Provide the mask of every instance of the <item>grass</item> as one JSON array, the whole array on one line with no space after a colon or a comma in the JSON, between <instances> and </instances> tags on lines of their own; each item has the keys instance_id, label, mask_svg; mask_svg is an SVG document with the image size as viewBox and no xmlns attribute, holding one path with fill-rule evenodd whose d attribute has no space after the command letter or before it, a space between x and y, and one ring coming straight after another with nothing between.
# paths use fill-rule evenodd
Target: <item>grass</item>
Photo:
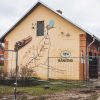
<instances>
[{"instance_id":1,"label":"grass","mask_svg":"<svg viewBox=\"0 0 100 100\"><path fill-rule=\"evenodd\" d=\"M87 84L82 82L74 82L76 83L72 82L73 83L62 81L64 82L58 81L56 82L55 80L53 83L53 81L49 83L43 83L43 82L39 85L31 87L17 87L17 93L20 94L26 94L34 96L40 96L46 94L50 94L54 93L68 90L76 88L83 88L87 87ZM0 85L0 93L1 97L3 95L10 95L14 94L14 87L8 86L6 86ZM45 88L44 90L44 86L48 84L50 87L50 88L46 90Z\"/></svg>"}]
</instances>

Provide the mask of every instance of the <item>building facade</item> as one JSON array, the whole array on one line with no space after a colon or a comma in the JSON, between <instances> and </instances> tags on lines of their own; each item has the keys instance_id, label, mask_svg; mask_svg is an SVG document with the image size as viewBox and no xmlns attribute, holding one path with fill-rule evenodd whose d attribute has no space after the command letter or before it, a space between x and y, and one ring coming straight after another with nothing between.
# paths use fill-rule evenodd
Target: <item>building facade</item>
<instances>
[{"instance_id":1,"label":"building facade","mask_svg":"<svg viewBox=\"0 0 100 100\"><path fill-rule=\"evenodd\" d=\"M18 49L18 55L19 53L18 60L19 58L18 63L19 69L24 66L32 67L34 69L36 77L38 77L42 79L46 79L48 78L52 79L77 80L85 80L89 71L89 63L88 66L88 70L87 67L87 61L86 57L87 51L90 56L92 52L92 55L96 56L100 55L100 44L99 39L88 33L79 27L68 20L61 14L60 13L53 10L44 4L40 2L38 2L21 20L4 35L1 39L1 41L5 43L5 49L11 50L15 50ZM5 52L5 58L13 58L13 60L9 60L4 63L5 64L4 69L6 73L9 73L14 70L16 66L16 62L15 59L16 55L15 52L11 53L12 52ZM89 48L88 46L93 40L94 37L95 39L93 43ZM82 59L83 55L86 58ZM87 47L88 48L88 52L87 49Z\"/></svg>"}]
</instances>

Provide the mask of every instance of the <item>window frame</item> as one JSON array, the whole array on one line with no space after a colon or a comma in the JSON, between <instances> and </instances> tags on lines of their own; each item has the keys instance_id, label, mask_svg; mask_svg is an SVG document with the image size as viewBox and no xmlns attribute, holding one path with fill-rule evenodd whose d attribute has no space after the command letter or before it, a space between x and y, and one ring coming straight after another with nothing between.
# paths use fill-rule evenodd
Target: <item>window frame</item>
<instances>
[{"instance_id":1,"label":"window frame","mask_svg":"<svg viewBox=\"0 0 100 100\"><path fill-rule=\"evenodd\" d=\"M45 27L44 22L45 21L37 21L37 31L36 34L38 36L44 36L44 25ZM39 27L39 22L40 24L43 24L43 26L41 30L41 26L41 25ZM41 31L42 30L42 31L40 35L39 31ZM38 28L39 28L40 28L39 30Z\"/></svg>"}]
</instances>

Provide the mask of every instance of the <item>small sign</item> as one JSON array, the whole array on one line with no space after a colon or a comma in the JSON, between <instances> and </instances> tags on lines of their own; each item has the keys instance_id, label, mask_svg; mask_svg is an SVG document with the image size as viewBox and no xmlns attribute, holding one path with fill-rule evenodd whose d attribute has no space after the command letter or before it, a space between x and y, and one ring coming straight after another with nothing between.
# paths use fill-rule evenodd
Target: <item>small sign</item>
<instances>
[{"instance_id":1,"label":"small sign","mask_svg":"<svg viewBox=\"0 0 100 100\"><path fill-rule=\"evenodd\" d=\"M59 57L58 62L73 62L73 59L65 58L60 58Z\"/></svg>"}]
</instances>

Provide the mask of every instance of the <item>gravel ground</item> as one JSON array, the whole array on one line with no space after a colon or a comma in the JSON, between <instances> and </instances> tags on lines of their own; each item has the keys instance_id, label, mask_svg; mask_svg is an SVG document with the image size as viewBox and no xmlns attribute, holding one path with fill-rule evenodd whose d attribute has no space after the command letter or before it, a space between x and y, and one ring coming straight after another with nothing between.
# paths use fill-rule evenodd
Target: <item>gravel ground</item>
<instances>
[{"instance_id":1,"label":"gravel ground","mask_svg":"<svg viewBox=\"0 0 100 100\"><path fill-rule=\"evenodd\" d=\"M32 96L23 94L25 95L18 95L17 100L100 100L100 89L92 89L94 90L88 89L83 89L79 90L81 89L75 89L77 90L66 91L58 93L46 95L41 96L37 97L39 96ZM13 97L14 96L8 95L10 96L6 96L6 98L3 98L3 96L0 100L14 100Z\"/></svg>"}]
</instances>

